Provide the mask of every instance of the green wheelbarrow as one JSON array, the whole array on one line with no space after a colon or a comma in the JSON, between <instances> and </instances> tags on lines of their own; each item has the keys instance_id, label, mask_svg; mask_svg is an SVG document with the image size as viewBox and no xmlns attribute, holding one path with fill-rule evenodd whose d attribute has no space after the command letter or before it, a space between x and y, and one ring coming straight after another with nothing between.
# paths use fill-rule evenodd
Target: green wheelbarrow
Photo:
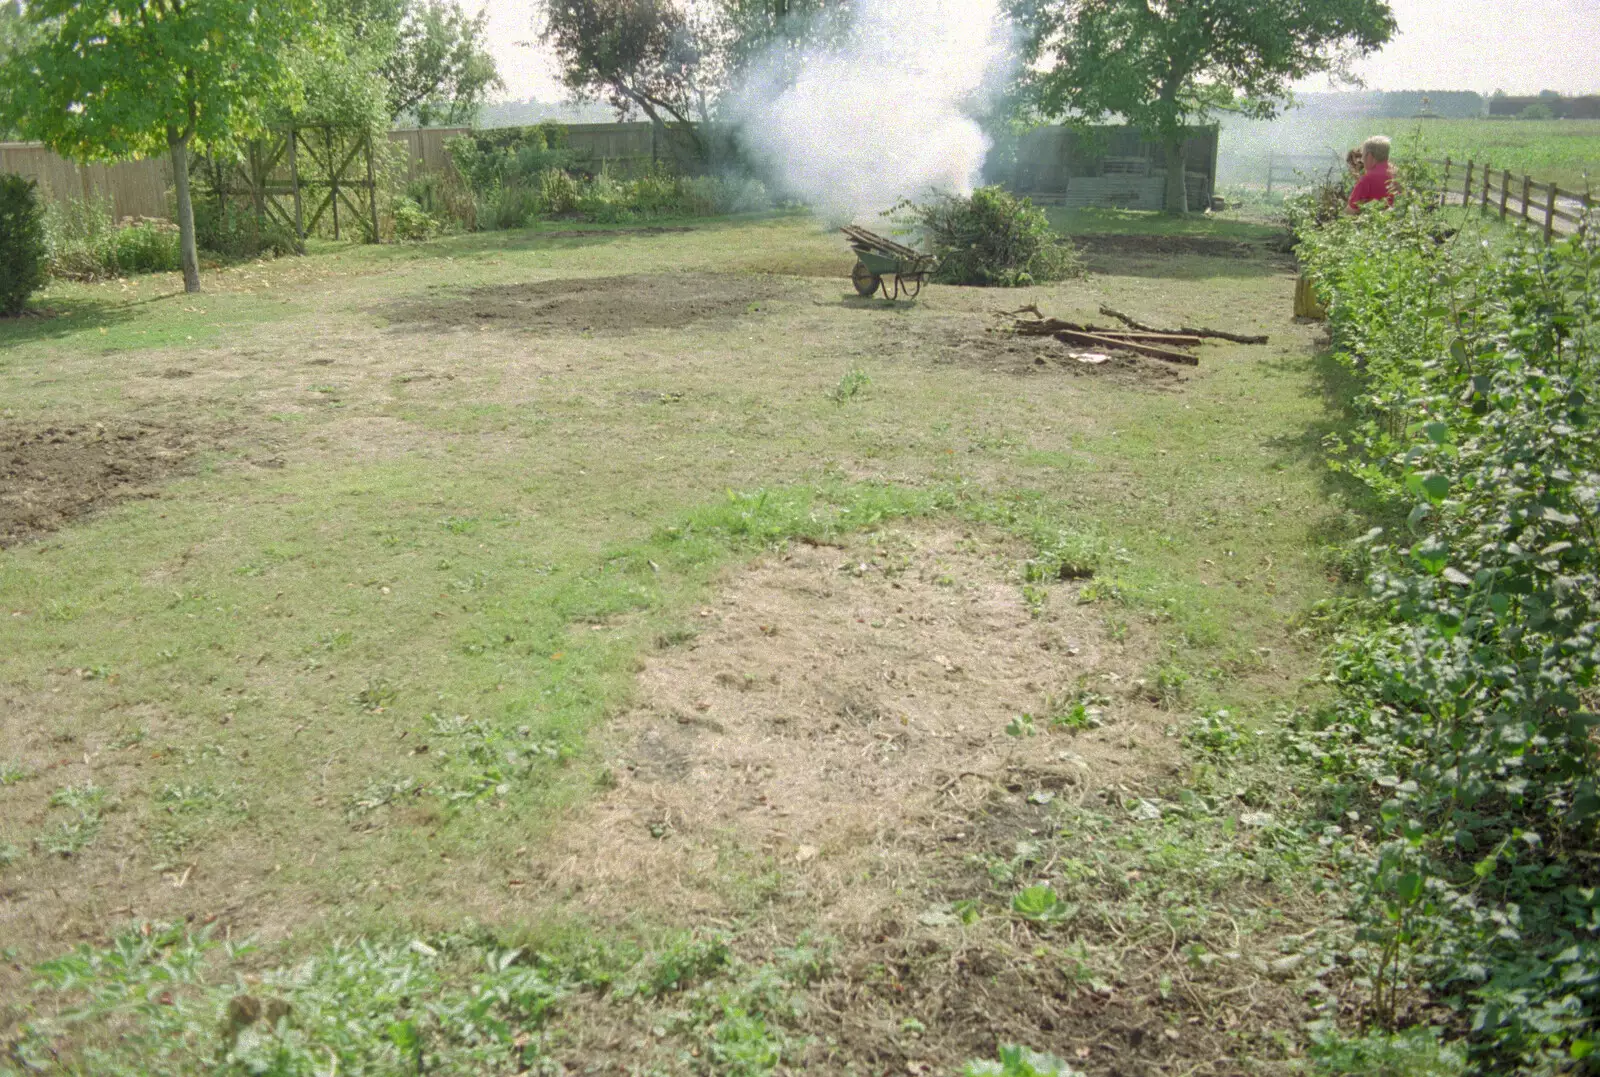
<instances>
[{"instance_id":1,"label":"green wheelbarrow","mask_svg":"<svg viewBox=\"0 0 1600 1077\"><path fill-rule=\"evenodd\" d=\"M909 298L918 295L927 276L936 267L937 261L934 256L922 253L860 227L852 225L841 228L858 258L852 272L852 282L859 295L868 298L881 290L884 298L893 301L904 295Z\"/></svg>"}]
</instances>

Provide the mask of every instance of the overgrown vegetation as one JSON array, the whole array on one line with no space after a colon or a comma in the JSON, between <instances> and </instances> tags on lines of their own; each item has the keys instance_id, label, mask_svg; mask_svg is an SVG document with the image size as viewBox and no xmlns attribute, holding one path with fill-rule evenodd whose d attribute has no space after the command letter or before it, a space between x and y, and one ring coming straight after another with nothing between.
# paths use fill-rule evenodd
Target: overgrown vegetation
<instances>
[{"instance_id":1,"label":"overgrown vegetation","mask_svg":"<svg viewBox=\"0 0 1600 1077\"><path fill-rule=\"evenodd\" d=\"M134 273L167 272L182 268L177 228L166 221L142 220L119 225L108 202L98 199L69 199L49 204L43 211L50 273L57 278L90 281Z\"/></svg>"},{"instance_id":2,"label":"overgrown vegetation","mask_svg":"<svg viewBox=\"0 0 1600 1077\"><path fill-rule=\"evenodd\" d=\"M934 280L954 284L1012 287L1063 280L1083 272L1075 249L1052 229L1045 214L1024 197L1019 199L999 186L979 188L970 196L939 194L925 203L902 202L896 209L922 234L927 249L940 259Z\"/></svg>"},{"instance_id":3,"label":"overgrown vegetation","mask_svg":"<svg viewBox=\"0 0 1600 1077\"><path fill-rule=\"evenodd\" d=\"M46 278L46 251L42 213L38 204L34 182L15 175L0 175L0 315L15 315L21 312L32 293L42 286Z\"/></svg>"},{"instance_id":4,"label":"overgrown vegetation","mask_svg":"<svg viewBox=\"0 0 1600 1077\"><path fill-rule=\"evenodd\" d=\"M1600 883L1591 851L1598 817L1595 673L1600 663L1600 557L1596 539L1600 454L1592 408L1600 371L1600 248L1592 234L1548 248L1530 239L1490 244L1445 242L1430 207L1403 199L1397 207L1301 227L1301 254L1327 302L1336 354L1362 378L1356 433L1334 444L1336 466L1363 482L1400 526L1374 531L1363 541L1370 598L1344 615L1330 657L1339 701L1300 731L1296 748L1327 778L1326 809L1351 825L1350 860L1368 1017L1382 1029L1438 1023L1467 1040L1475 1073L1562 1072L1593 1053L1600 988Z\"/></svg>"}]
</instances>

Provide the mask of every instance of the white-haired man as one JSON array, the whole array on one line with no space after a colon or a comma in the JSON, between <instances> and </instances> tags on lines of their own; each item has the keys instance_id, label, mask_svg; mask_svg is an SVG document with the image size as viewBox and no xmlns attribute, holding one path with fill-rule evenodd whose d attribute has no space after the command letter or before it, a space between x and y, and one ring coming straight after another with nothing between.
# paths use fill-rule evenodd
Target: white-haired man
<instances>
[{"instance_id":1,"label":"white-haired man","mask_svg":"<svg viewBox=\"0 0 1600 1077\"><path fill-rule=\"evenodd\" d=\"M1348 200L1348 213L1359 213L1363 204L1382 201L1392 206L1394 199L1393 175L1389 165L1390 141L1386 136L1375 136L1366 140L1361 147L1361 155L1364 168L1363 173L1355 185Z\"/></svg>"}]
</instances>

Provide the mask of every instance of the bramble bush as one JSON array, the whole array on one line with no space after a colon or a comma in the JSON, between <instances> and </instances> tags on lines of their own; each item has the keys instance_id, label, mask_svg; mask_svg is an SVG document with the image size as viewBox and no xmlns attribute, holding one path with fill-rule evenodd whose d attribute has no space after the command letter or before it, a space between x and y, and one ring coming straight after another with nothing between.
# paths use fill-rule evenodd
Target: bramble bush
<instances>
[{"instance_id":1,"label":"bramble bush","mask_svg":"<svg viewBox=\"0 0 1600 1077\"><path fill-rule=\"evenodd\" d=\"M10 316L21 313L30 295L45 283L47 251L45 243L43 217L38 204L34 182L16 175L0 175L0 315Z\"/></svg>"},{"instance_id":2,"label":"bramble bush","mask_svg":"<svg viewBox=\"0 0 1600 1077\"><path fill-rule=\"evenodd\" d=\"M1301 223L1299 254L1327 306L1335 353L1362 378L1353 433L1331 443L1335 466L1362 480L1399 524L1363 538L1370 598L1338 629L1330 658L1338 702L1294 734L1292 745L1327 778L1329 808L1355 811L1362 824L1348 850L1362 973L1374 1022L1391 1030L1448 1007L1447 1030L1465 1038L1472 1072L1544 1074L1592 1065L1600 1035L1600 873L1593 849L1599 812L1596 671L1600 664L1600 445L1593 408L1600 379L1600 249L1594 232L1547 247L1530 236L1495 245L1446 239L1430 200L1402 197L1393 209Z\"/></svg>"}]
</instances>

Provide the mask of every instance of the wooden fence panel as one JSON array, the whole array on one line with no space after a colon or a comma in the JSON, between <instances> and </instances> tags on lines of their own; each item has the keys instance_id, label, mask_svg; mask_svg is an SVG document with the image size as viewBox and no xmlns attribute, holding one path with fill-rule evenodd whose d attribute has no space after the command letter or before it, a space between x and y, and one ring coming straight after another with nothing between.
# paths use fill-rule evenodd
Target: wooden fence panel
<instances>
[{"instance_id":1,"label":"wooden fence panel","mask_svg":"<svg viewBox=\"0 0 1600 1077\"><path fill-rule=\"evenodd\" d=\"M14 173L36 180L43 200L60 203L72 199L108 199L117 217L170 217L167 193L172 185L170 162L164 158L115 163L82 165L61 157L37 143L0 143L0 173Z\"/></svg>"},{"instance_id":2,"label":"wooden fence panel","mask_svg":"<svg viewBox=\"0 0 1600 1077\"><path fill-rule=\"evenodd\" d=\"M390 130L388 137L394 142L407 147L407 181L415 180L424 175L442 171L448 163L447 143L456 137L470 133L470 127L447 127L443 128L404 129Z\"/></svg>"}]
</instances>

